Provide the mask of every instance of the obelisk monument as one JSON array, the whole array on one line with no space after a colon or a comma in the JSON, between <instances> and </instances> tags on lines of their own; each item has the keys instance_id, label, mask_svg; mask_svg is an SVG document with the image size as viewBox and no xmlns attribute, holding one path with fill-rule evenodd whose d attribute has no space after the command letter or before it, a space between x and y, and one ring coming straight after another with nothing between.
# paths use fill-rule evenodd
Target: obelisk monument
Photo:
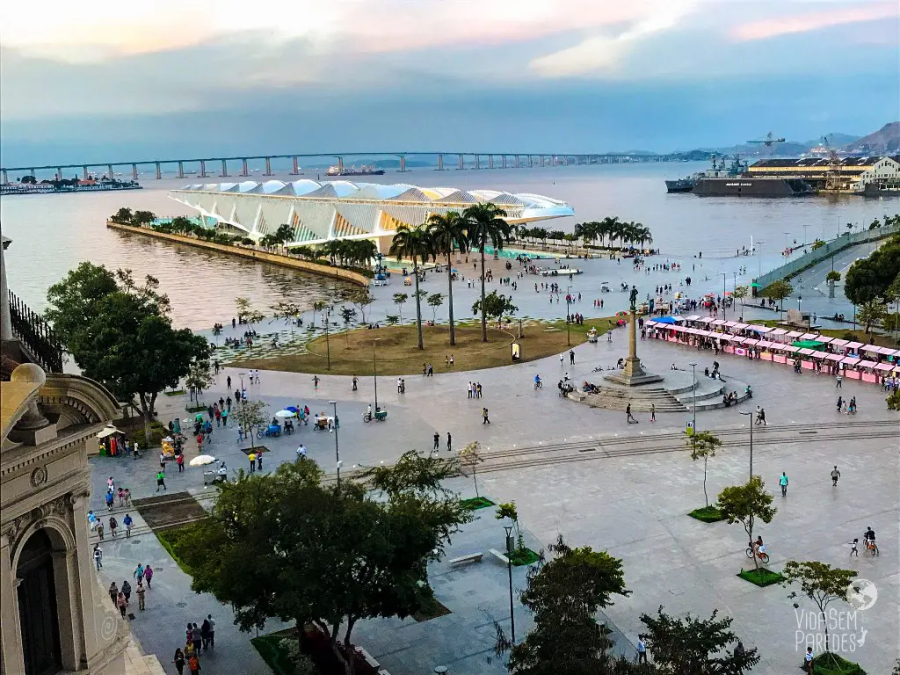
<instances>
[{"instance_id":1,"label":"obelisk monument","mask_svg":"<svg viewBox=\"0 0 900 675\"><path fill-rule=\"evenodd\" d=\"M630 294L629 333L629 354L626 358L624 367L621 371L617 371L604 376L604 379L629 386L635 386L662 381L663 377L646 371L643 367L639 358L636 353L637 341L637 320L636 315L637 309L636 305L638 293L636 287L632 287Z\"/></svg>"}]
</instances>

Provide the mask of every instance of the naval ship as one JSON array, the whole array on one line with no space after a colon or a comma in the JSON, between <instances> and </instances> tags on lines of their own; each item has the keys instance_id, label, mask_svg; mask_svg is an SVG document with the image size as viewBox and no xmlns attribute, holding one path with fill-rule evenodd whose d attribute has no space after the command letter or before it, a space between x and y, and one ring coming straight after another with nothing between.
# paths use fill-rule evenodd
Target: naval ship
<instances>
[{"instance_id":1,"label":"naval ship","mask_svg":"<svg viewBox=\"0 0 900 675\"><path fill-rule=\"evenodd\" d=\"M710 170L696 173L687 177L675 180L666 180L667 193L680 193L693 192L698 184L703 180L709 178L728 177L739 176L746 168L745 164L741 163L738 156L733 157L731 166L726 168L725 159L713 154L711 159L712 165Z\"/></svg>"}]
</instances>

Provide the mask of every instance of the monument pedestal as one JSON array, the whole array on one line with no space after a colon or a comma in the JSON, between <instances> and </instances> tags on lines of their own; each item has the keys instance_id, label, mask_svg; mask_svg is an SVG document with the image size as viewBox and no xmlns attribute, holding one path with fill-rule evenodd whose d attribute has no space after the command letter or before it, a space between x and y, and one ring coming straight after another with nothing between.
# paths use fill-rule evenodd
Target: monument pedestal
<instances>
[{"instance_id":1,"label":"monument pedestal","mask_svg":"<svg viewBox=\"0 0 900 675\"><path fill-rule=\"evenodd\" d=\"M625 365L623 370L605 375L603 379L627 386L638 386L663 381L663 376L650 373L645 370L636 354L636 312L633 308L630 313L629 330L629 355L625 360Z\"/></svg>"}]
</instances>

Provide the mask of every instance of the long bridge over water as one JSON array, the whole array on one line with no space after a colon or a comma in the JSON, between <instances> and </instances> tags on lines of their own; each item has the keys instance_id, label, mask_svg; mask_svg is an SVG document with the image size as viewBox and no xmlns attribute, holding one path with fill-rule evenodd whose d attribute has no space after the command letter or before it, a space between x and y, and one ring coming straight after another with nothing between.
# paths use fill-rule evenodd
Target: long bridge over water
<instances>
[{"instance_id":1,"label":"long bridge over water","mask_svg":"<svg viewBox=\"0 0 900 675\"><path fill-rule=\"evenodd\" d=\"M181 158L158 160L68 163L0 168L2 183L8 183L8 176L35 176L38 171L54 171L59 179L63 177L63 170L80 170L84 179L88 178L92 168L105 168L109 177L113 177L115 167L130 167L133 178L137 180L139 174L138 167L154 167L156 179L162 179L164 167L173 167L179 179L190 173L202 178L213 176L250 176L249 162L263 160L265 165L264 176L273 176L272 159L290 159L292 164L291 175L301 175L300 159L326 159L335 161L337 167L343 172L346 158L384 159L399 159L399 172L407 172L407 158L414 157L436 158L438 171L445 171L445 160L455 158L456 169L531 168L535 167L644 162L681 161L685 157L680 154L653 155L620 153L592 154L574 153L502 153L417 151L413 152L345 152L323 153L262 154L239 156ZM238 173L229 174L229 163L239 166ZM221 167L216 173L215 166Z\"/></svg>"}]
</instances>

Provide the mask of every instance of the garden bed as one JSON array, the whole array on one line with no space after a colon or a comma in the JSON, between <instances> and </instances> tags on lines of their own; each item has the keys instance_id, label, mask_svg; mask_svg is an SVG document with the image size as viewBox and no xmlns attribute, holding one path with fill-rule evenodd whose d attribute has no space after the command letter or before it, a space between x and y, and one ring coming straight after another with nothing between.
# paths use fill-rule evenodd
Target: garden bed
<instances>
[{"instance_id":1,"label":"garden bed","mask_svg":"<svg viewBox=\"0 0 900 675\"><path fill-rule=\"evenodd\" d=\"M178 389L180 390L166 391L164 393L165 395L170 397L183 395L186 393L184 389Z\"/></svg>"},{"instance_id":2,"label":"garden bed","mask_svg":"<svg viewBox=\"0 0 900 675\"><path fill-rule=\"evenodd\" d=\"M201 526L202 521L154 531L160 543L182 570L188 575L192 575L191 569L183 559L183 554L186 547L190 545L189 541L195 530Z\"/></svg>"},{"instance_id":3,"label":"garden bed","mask_svg":"<svg viewBox=\"0 0 900 675\"><path fill-rule=\"evenodd\" d=\"M186 405L185 407L186 411L190 413L205 412L208 410L208 406L202 404L192 405Z\"/></svg>"},{"instance_id":4,"label":"garden bed","mask_svg":"<svg viewBox=\"0 0 900 675\"><path fill-rule=\"evenodd\" d=\"M760 587L764 587L785 581L785 577L778 573L764 568L758 568L760 569L742 570L737 576L754 584Z\"/></svg>"},{"instance_id":5,"label":"garden bed","mask_svg":"<svg viewBox=\"0 0 900 675\"><path fill-rule=\"evenodd\" d=\"M714 506L706 506L694 510L687 514L689 516L705 523L713 523L727 519L718 508Z\"/></svg>"},{"instance_id":6,"label":"garden bed","mask_svg":"<svg viewBox=\"0 0 900 675\"><path fill-rule=\"evenodd\" d=\"M294 675L296 671L286 649L280 644L282 639L297 640L297 629L288 629L251 639L251 642L276 675ZM332 651L327 637L312 625L306 627L306 638L303 643L302 650L311 660L320 675L344 675L344 669ZM373 667L361 653L356 651L355 675L378 675L378 668Z\"/></svg>"},{"instance_id":7,"label":"garden bed","mask_svg":"<svg viewBox=\"0 0 900 675\"><path fill-rule=\"evenodd\" d=\"M539 554L528 548L520 548L506 554L513 566L523 566L532 564L538 561L540 558Z\"/></svg>"},{"instance_id":8,"label":"garden bed","mask_svg":"<svg viewBox=\"0 0 900 675\"><path fill-rule=\"evenodd\" d=\"M464 499L460 501L460 504L464 509L477 510L490 507L495 505L495 503L484 497L477 497L475 498Z\"/></svg>"},{"instance_id":9,"label":"garden bed","mask_svg":"<svg viewBox=\"0 0 900 675\"><path fill-rule=\"evenodd\" d=\"M857 664L849 661L836 654L830 652L826 652L814 659L813 668L814 675L866 675L865 671Z\"/></svg>"},{"instance_id":10,"label":"garden bed","mask_svg":"<svg viewBox=\"0 0 900 675\"><path fill-rule=\"evenodd\" d=\"M412 617L416 622L424 622L436 618L447 615L451 613L449 609L432 596L424 602L421 610L413 614Z\"/></svg>"}]
</instances>

